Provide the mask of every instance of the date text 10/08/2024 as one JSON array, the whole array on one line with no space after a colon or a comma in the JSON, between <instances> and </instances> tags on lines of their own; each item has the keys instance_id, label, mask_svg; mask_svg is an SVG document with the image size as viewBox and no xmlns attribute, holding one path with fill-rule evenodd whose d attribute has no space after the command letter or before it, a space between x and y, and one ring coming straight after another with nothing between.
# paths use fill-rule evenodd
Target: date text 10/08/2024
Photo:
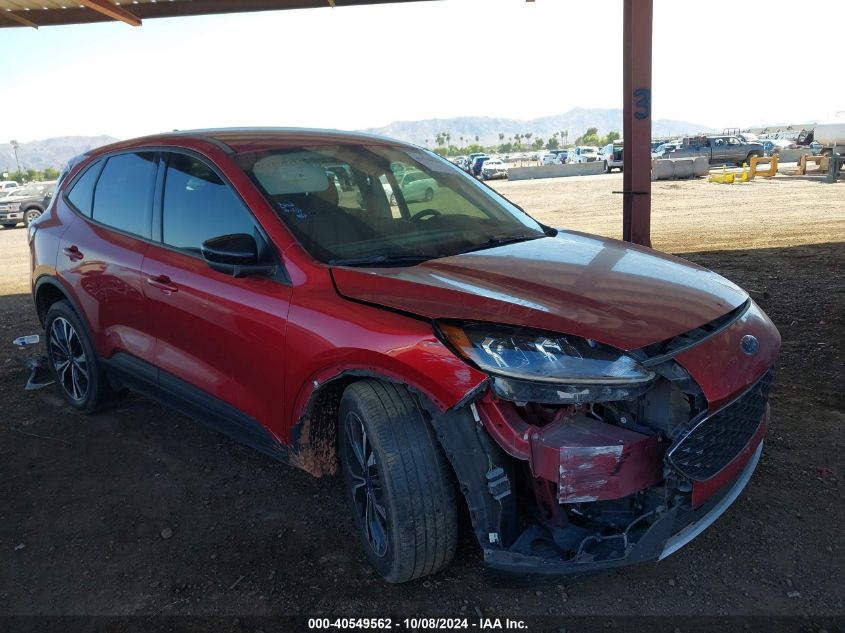
<instances>
[{"instance_id":1,"label":"date text 10/08/2024","mask_svg":"<svg viewBox=\"0 0 845 633\"><path fill-rule=\"evenodd\" d=\"M449 630L470 630L483 631L506 630L527 630L528 627L524 620L505 618L487 618L481 617L476 619L462 618L432 618L423 617L402 619L382 618L308 618L308 630Z\"/></svg>"}]
</instances>

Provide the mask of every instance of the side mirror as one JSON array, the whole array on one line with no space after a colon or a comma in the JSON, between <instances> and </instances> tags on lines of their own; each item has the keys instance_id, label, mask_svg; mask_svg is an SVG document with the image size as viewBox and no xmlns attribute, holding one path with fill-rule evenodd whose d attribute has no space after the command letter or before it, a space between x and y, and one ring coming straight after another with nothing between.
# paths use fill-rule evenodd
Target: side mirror
<instances>
[{"instance_id":1,"label":"side mirror","mask_svg":"<svg viewBox=\"0 0 845 633\"><path fill-rule=\"evenodd\" d=\"M247 234L232 234L211 238L202 243L201 253L208 266L214 270L237 277L242 277L250 275L261 275L268 276L274 274L276 269L274 265L259 265L258 246L254 236Z\"/></svg>"}]
</instances>

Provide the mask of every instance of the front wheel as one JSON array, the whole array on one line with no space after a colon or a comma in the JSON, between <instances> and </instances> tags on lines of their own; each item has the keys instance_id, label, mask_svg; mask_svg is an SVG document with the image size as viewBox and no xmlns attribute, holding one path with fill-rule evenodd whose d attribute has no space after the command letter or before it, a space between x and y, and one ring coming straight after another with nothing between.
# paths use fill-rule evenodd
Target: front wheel
<instances>
[{"instance_id":1,"label":"front wheel","mask_svg":"<svg viewBox=\"0 0 845 633\"><path fill-rule=\"evenodd\" d=\"M384 579L392 583L400 583L434 573L446 567L453 558L457 542L457 512L455 488L447 461L429 424L413 396L403 386L366 379L349 385L343 394L339 410L339 451L347 497L368 560Z\"/></svg>"},{"instance_id":2,"label":"front wheel","mask_svg":"<svg viewBox=\"0 0 845 633\"><path fill-rule=\"evenodd\" d=\"M427 203L428 202L432 200L434 196L434 192L432 188L427 188L425 191L425 195L424 199Z\"/></svg>"},{"instance_id":3,"label":"front wheel","mask_svg":"<svg viewBox=\"0 0 845 633\"><path fill-rule=\"evenodd\" d=\"M25 226L29 227L35 220L41 216L41 211L37 209L30 209L25 212L24 217Z\"/></svg>"}]
</instances>

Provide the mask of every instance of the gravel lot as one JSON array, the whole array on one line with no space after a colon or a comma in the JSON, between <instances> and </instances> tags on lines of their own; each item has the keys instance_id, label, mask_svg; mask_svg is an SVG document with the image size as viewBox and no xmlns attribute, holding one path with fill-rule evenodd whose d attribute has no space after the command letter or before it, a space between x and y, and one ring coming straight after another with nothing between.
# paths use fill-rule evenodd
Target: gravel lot
<instances>
[{"instance_id":1,"label":"gravel lot","mask_svg":"<svg viewBox=\"0 0 845 633\"><path fill-rule=\"evenodd\" d=\"M845 325L845 182L832 185L797 179L778 178L728 187L699 181L654 183L652 227L655 248L680 254L721 273L748 289L781 329L783 348L771 403L773 416L762 461L746 492L716 525L679 553L664 561L591 576L526 584L490 576L479 566L479 550L466 530L458 559L442 574L402 586L387 586L373 575L355 539L337 479L314 480L304 473L275 463L141 397L131 395L116 408L93 417L80 416L66 406L53 388L24 393L25 372L16 364L12 338L38 330L28 290L25 230L0 230L0 392L4 413L0 428L0 615L180 614L236 616L270 614L412 615L419 614L513 616L572 614L800 615L845 617L845 509L842 486L845 475L845 418L843 333ZM494 187L546 223L618 237L621 233L621 175L495 183Z\"/></svg>"}]
</instances>

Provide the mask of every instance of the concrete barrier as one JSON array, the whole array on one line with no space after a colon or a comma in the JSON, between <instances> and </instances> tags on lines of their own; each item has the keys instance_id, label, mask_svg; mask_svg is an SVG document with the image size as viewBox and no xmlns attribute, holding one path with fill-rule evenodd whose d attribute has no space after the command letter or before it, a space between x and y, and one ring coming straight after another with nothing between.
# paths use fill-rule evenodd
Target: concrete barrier
<instances>
[{"instance_id":1,"label":"concrete barrier","mask_svg":"<svg viewBox=\"0 0 845 633\"><path fill-rule=\"evenodd\" d=\"M654 159L652 162L652 180L661 180L672 179L674 176L674 161L669 159Z\"/></svg>"},{"instance_id":2,"label":"concrete barrier","mask_svg":"<svg viewBox=\"0 0 845 633\"><path fill-rule=\"evenodd\" d=\"M688 179L694 177L695 174L694 169L694 158L682 158L674 161L674 179Z\"/></svg>"},{"instance_id":3,"label":"concrete barrier","mask_svg":"<svg viewBox=\"0 0 845 633\"><path fill-rule=\"evenodd\" d=\"M508 180L514 181L517 180L551 178L562 177L592 175L603 173L604 170L602 161L572 164L547 165L532 167L511 168L508 172Z\"/></svg>"},{"instance_id":4,"label":"concrete barrier","mask_svg":"<svg viewBox=\"0 0 845 633\"><path fill-rule=\"evenodd\" d=\"M779 160L781 163L788 162L799 162L801 156L806 155L811 155L814 150L807 148L803 148L799 149L784 149L779 152Z\"/></svg>"}]
</instances>

